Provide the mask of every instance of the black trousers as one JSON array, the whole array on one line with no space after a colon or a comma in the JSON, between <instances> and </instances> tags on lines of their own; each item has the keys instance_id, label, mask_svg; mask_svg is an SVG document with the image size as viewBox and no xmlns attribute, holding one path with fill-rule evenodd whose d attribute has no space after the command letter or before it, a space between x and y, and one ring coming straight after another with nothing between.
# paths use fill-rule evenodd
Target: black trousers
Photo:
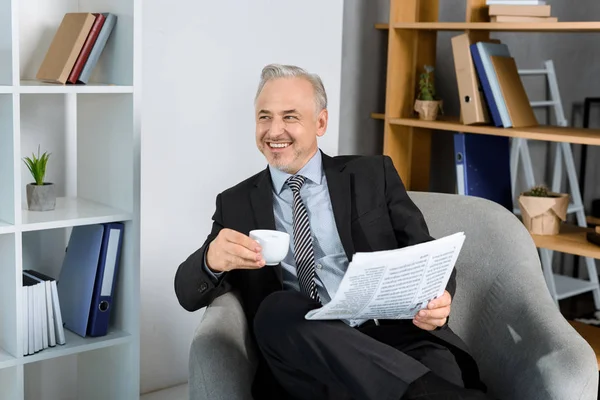
<instances>
[{"instance_id":1,"label":"black trousers","mask_svg":"<svg viewBox=\"0 0 600 400\"><path fill-rule=\"evenodd\" d=\"M357 399L400 400L412 382L430 372L458 387L463 387L462 373L451 351L442 345L429 338L433 336L413 325L411 321L396 321L392 324L378 326L369 321L356 329L340 321L308 321L303 316L319 305L296 291L279 291L269 295L261 304L254 321L254 332L257 343L273 374L281 385L293 398L310 400L325 399ZM446 398L441 391L448 389L437 389L428 384L424 391L438 395L422 399Z\"/></svg>"}]
</instances>

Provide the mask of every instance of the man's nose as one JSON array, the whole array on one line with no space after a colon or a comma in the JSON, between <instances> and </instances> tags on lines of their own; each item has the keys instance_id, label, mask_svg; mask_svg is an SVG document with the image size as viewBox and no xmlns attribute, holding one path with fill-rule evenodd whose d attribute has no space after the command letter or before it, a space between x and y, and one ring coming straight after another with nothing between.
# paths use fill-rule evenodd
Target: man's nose
<instances>
[{"instance_id":1,"label":"man's nose","mask_svg":"<svg viewBox=\"0 0 600 400\"><path fill-rule=\"evenodd\" d=\"M272 121L270 129L270 133L272 136L276 136L283 133L285 128L285 125L281 119L277 118L273 118Z\"/></svg>"}]
</instances>

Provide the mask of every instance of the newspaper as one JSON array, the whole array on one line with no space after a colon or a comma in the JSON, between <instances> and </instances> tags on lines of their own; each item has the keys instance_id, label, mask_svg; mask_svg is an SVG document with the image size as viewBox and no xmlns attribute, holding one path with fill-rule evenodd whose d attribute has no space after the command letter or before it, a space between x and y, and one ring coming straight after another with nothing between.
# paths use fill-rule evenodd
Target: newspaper
<instances>
[{"instance_id":1,"label":"newspaper","mask_svg":"<svg viewBox=\"0 0 600 400\"><path fill-rule=\"evenodd\" d=\"M304 318L311 320L342 319L412 319L419 310L426 308L429 301L443 294L465 239L464 233L460 232L439 239L399 249L366 253L356 253L331 301L322 307L308 312Z\"/></svg>"}]
</instances>

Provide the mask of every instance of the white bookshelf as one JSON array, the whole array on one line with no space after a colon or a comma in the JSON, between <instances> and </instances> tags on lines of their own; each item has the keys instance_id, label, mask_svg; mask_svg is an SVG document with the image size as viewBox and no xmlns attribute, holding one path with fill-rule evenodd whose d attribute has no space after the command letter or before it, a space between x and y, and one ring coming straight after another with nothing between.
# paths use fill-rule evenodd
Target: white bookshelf
<instances>
[{"instance_id":1,"label":"white bookshelf","mask_svg":"<svg viewBox=\"0 0 600 400\"><path fill-rule=\"evenodd\" d=\"M0 400L29 399L139 399L139 277L139 189L140 153L139 97L141 56L141 0L0 0L0 305ZM22 270L30 268L58 278L71 229L75 226L119 221L125 223L123 246L108 336L85 339L65 329L66 343L26 356L22 356L22 305L20 293ZM56 85L35 81L35 74L63 17L66 12L110 12L118 15L117 23L88 85ZM58 197L55 210L43 212L27 211L25 186L32 178L21 158L37 151L38 144L42 150L52 152L48 163L46 180L55 183Z\"/></svg>"}]
</instances>

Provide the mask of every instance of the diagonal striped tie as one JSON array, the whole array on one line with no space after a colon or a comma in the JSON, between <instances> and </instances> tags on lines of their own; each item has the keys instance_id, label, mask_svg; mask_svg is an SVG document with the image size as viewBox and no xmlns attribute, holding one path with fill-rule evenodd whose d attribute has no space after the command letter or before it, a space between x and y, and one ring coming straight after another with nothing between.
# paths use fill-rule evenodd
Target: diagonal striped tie
<instances>
[{"instance_id":1,"label":"diagonal striped tie","mask_svg":"<svg viewBox=\"0 0 600 400\"><path fill-rule=\"evenodd\" d=\"M287 182L293 193L293 230L294 254L296 265L298 279L300 286L300 290L314 300L320 302L315 279L315 263L308 214L300 196L300 189L304 183L306 178L300 175L296 175L288 178Z\"/></svg>"}]
</instances>

